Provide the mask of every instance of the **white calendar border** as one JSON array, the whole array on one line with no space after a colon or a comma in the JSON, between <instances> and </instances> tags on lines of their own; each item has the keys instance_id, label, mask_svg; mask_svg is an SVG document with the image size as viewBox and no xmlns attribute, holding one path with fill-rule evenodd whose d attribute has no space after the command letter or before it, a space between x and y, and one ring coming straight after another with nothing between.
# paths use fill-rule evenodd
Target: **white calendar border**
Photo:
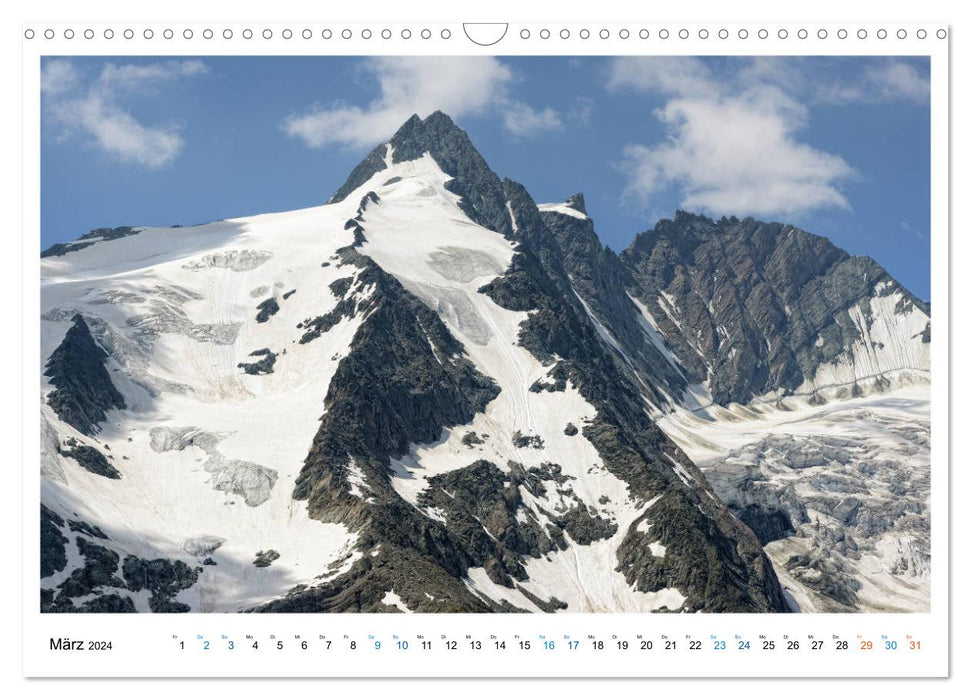
<instances>
[{"instance_id":1,"label":"white calendar border","mask_svg":"<svg viewBox=\"0 0 971 700\"><path fill-rule=\"evenodd\" d=\"M24 569L24 672L28 675L159 675L158 662L134 644L162 645L161 640L197 627L208 631L226 627L231 634L267 634L282 626L308 636L323 625L366 636L368 628L392 625L413 636L421 628L463 637L471 630L498 630L511 635L526 629L552 629L548 634L562 636L567 629L597 629L603 636L642 628L705 636L711 628L729 636L737 626L757 626L772 635L823 634L838 628L842 634L874 636L904 628L933 641L920 663L904 665L888 656L870 666L845 666L835 660L824 676L938 676L947 674L948 604L949 397L947 377L949 337L948 254L949 239L948 66L949 26L939 23L865 22L513 22L504 39L492 47L477 46L465 38L461 22L227 22L148 22L30 22L22 28L35 34L23 42L23 291L24 297L23 358ZM31 379L39 371L39 60L39 55L227 55L258 55L860 55L930 55L932 59L931 203L932 289L935 322L932 361L935 379L932 383L932 568L930 613L898 615L753 615L651 616L626 614L533 616L414 615L410 616L365 615L267 616L193 614L180 616L41 615L39 611L37 525L39 436L35 426L40 397ZM784 660L754 673L738 674L737 657L722 665L707 655L702 669L688 657L664 658L662 667L645 670L649 676L807 675L801 657L793 664ZM60 656L54 671L44 645L51 635L89 639L93 621L105 636L127 643L127 651L112 654L108 670L89 655ZM604 663L567 672L532 658L533 666L506 670L507 675L631 675L631 669ZM208 664L180 666L174 675L249 675L248 670L211 660ZM425 675L486 676L475 658L460 661ZM337 668L314 669L312 675L375 675L372 656L370 665L351 661ZM254 675L305 675L308 671L281 660L276 673L258 669ZM382 667L382 675L412 675L414 670L393 660ZM390 39L379 38L384 27L395 27ZM213 30L212 40L201 39L207 27ZM449 29L452 38L441 40L441 29ZM305 27L312 29L312 39L302 39ZM334 33L328 41L321 34L327 27ZM550 39L538 38L544 28L550 30ZM648 39L639 39L642 27L650 31ZM421 39L422 29L431 31L431 39ZM408 40L399 31L406 27L412 31ZM846 39L837 38L840 28L848 30ZM373 31L370 40L361 35L365 28ZM584 27L592 33L586 40L580 36ZM742 28L749 32L747 40L738 38ZM106 27L113 31L113 39L104 38ZM607 39L599 38L602 28L610 31ZM926 39L917 39L919 29L927 31ZM132 39L124 39L125 29L132 29ZM701 28L709 31L707 40L700 37ZM283 38L287 28L294 32L290 39Z\"/></svg>"}]
</instances>

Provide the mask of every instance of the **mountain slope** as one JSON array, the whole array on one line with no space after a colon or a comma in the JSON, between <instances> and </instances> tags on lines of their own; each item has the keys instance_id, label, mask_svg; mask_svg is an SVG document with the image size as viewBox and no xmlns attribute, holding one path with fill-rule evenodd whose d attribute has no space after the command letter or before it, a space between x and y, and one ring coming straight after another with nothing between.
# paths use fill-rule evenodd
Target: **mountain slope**
<instances>
[{"instance_id":1,"label":"mountain slope","mask_svg":"<svg viewBox=\"0 0 971 700\"><path fill-rule=\"evenodd\" d=\"M84 431L56 411L59 371L42 378L42 607L52 611L532 611L785 611L790 606L756 532L763 528L730 493L730 509L689 456L697 446L684 439L684 399L708 391L717 402L799 388L785 371L737 373L723 382L702 370L732 366L734 353L713 342L700 347L708 360L688 356L687 318L657 300L684 291L678 310L704 302L703 268L686 251L670 275L643 239L621 257L601 247L579 196L562 205L536 205L522 186L494 175L463 131L441 112L414 118L360 163L326 206L179 229L124 228L125 235L88 235L81 245L63 245L42 260L42 360L52 367L79 366L118 393ZM871 330L836 335L827 327L840 357L876 336ZM65 338L84 325L91 345L80 355ZM782 328L743 316L739 324L784 336ZM884 291L892 282L885 275L864 290ZM913 300L905 315L927 312ZM666 433L654 420L670 413Z\"/></svg>"},{"instance_id":2,"label":"mountain slope","mask_svg":"<svg viewBox=\"0 0 971 700\"><path fill-rule=\"evenodd\" d=\"M680 212L673 221L662 221L651 231L638 235L622 256L633 276L632 292L650 312L694 384L704 385L714 404L745 403L768 394L813 393L839 387L859 393L861 383L888 383L895 373L912 373L921 379L929 370L930 309L896 282L871 258L850 256L825 239L785 225L733 219L713 220Z\"/></svg>"}]
</instances>

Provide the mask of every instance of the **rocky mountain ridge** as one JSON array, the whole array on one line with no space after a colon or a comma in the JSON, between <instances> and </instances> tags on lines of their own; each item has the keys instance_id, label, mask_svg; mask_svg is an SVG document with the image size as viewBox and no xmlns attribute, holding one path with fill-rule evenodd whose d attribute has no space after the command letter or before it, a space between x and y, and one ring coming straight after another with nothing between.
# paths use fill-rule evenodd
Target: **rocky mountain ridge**
<instances>
[{"instance_id":1,"label":"rocky mountain ridge","mask_svg":"<svg viewBox=\"0 0 971 700\"><path fill-rule=\"evenodd\" d=\"M858 394L928 370L929 311L872 261L847 256L826 241L786 226L682 214L639 236L621 256L601 246L580 194L561 204L537 205L520 184L497 177L463 131L441 112L410 120L366 157L323 208L213 224L204 248L198 232L124 228L124 235L94 236L45 257L45 334L52 390L45 389L45 469L43 591L49 609L77 610L66 583L95 549L70 542L65 523L71 508L98 512L88 500L113 487L112 512L89 525L105 534L103 550L180 573L171 608L281 611L520 611L647 610L781 612L793 607L761 545L789 532L784 521L748 502L728 508L703 473L655 419L672 412L806 394L821 402L839 397L823 391L836 384ZM151 533L135 528L151 478L144 469L169 470L176 481L196 483L198 502ZM63 377L87 377L105 414L85 410L91 425L77 426L63 408ZM65 448L69 439L105 453L120 477L110 488L95 472L79 481ZM95 608L142 609L121 576L106 574L83 593ZM287 430L288 448L275 455L246 438L253 431ZM83 288L75 280L79 270L111 275L110 289ZM158 265L130 261L137 242L157 249ZM97 351L76 352L81 326ZM181 472L201 450L201 477ZM218 419L201 410L211 400L226 407ZM287 525L277 514L296 510L299 524Z\"/></svg>"}]
</instances>

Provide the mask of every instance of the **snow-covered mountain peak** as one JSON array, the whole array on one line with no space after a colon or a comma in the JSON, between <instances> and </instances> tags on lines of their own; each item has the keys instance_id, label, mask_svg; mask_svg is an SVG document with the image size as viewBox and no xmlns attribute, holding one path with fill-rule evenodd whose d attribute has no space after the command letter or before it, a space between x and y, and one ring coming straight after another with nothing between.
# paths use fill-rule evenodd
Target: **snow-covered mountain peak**
<instances>
[{"instance_id":1,"label":"snow-covered mountain peak","mask_svg":"<svg viewBox=\"0 0 971 700\"><path fill-rule=\"evenodd\" d=\"M48 610L485 611L762 611L787 609L786 597L759 538L784 531L774 500L752 516L752 494L717 492L692 460L718 461L692 431L721 414L692 411L704 402L730 413L755 399L842 401L832 384L848 387L926 373L929 313L880 268L777 225L680 216L639 237L621 257L601 246L580 193L561 204L536 205L523 186L499 178L452 119L440 112L411 119L365 158L326 205L183 228L103 228L43 254L41 322L43 603ZM752 265L707 264L712 239ZM806 274L806 256L823 258Z\"/></svg>"}]
</instances>

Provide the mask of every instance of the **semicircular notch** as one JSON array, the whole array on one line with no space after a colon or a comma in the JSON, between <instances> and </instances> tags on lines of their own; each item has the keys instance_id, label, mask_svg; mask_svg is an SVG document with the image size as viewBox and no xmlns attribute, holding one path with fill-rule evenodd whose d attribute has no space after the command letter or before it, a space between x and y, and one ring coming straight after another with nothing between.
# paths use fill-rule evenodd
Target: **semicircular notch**
<instances>
[{"instance_id":1,"label":"semicircular notch","mask_svg":"<svg viewBox=\"0 0 971 700\"><path fill-rule=\"evenodd\" d=\"M482 46L490 46L495 44L503 39L508 29L508 23L464 23L463 28L466 35L472 42Z\"/></svg>"}]
</instances>

